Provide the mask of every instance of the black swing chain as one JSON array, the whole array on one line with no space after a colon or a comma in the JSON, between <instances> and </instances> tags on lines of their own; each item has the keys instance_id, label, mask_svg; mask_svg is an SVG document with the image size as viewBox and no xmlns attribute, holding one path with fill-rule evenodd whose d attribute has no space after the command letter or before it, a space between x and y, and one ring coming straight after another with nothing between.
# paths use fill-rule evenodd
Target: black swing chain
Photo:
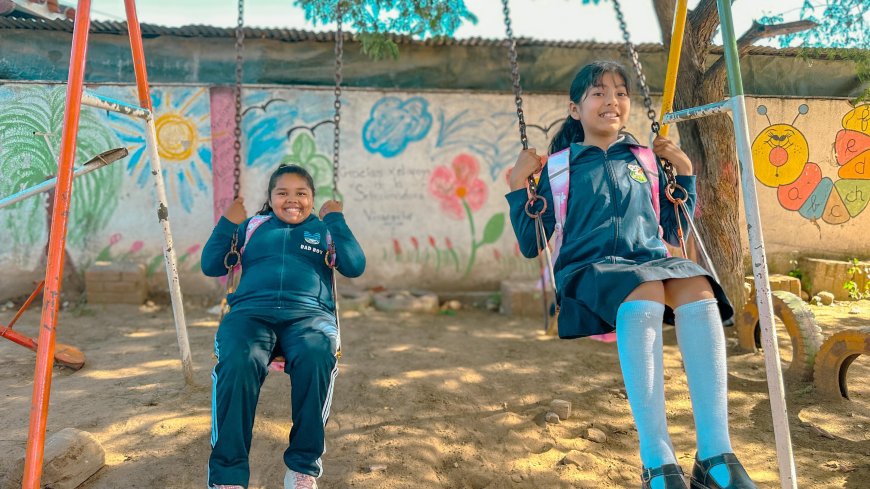
<instances>
[{"instance_id":1,"label":"black swing chain","mask_svg":"<svg viewBox=\"0 0 870 489\"><path fill-rule=\"evenodd\" d=\"M343 64L343 40L342 19L343 13L340 1L337 2L336 21L337 25L335 39L335 72L334 77L335 81L334 96L335 94L334 107L335 111L333 116L334 126L333 159L332 186L333 199L338 199L339 160L340 142L340 125L342 69Z\"/></svg>"},{"instance_id":2,"label":"black swing chain","mask_svg":"<svg viewBox=\"0 0 870 489\"><path fill-rule=\"evenodd\" d=\"M646 114L651 123L651 130L658 136L660 132L660 125L656 117L656 112L653 107L649 88L642 67L637 50L631 41L626 22L621 7L620 0L612 0L620 29L636 75L642 91L643 103L646 110ZM665 173L668 186L672 191L676 185L675 175L672 163L666 159L662 159L663 167Z\"/></svg>"},{"instance_id":3,"label":"black swing chain","mask_svg":"<svg viewBox=\"0 0 870 489\"><path fill-rule=\"evenodd\" d=\"M244 29L244 0L238 0L238 13L236 30L235 51L236 56L235 77L234 93L235 113L234 142L233 146L234 150L233 159L234 164L233 175L234 179L233 184L233 199L238 198L240 191L241 157L241 119L242 97L243 69Z\"/></svg>"},{"instance_id":4,"label":"black swing chain","mask_svg":"<svg viewBox=\"0 0 870 489\"><path fill-rule=\"evenodd\" d=\"M506 31L506 37L505 42L507 46L508 50L512 81L520 136L520 140L523 150L528 149L528 142L523 107L522 92L518 62L518 56L516 46L516 41L513 34L510 10L508 0L502 0L504 19ZM530 175L527 182L528 194L529 198L525 207L525 211L528 216L534 219L540 218L546 210L547 206L546 200L537 195L537 185L533 176ZM536 202L541 202L541 208L537 211L532 210Z\"/></svg>"}]
</instances>

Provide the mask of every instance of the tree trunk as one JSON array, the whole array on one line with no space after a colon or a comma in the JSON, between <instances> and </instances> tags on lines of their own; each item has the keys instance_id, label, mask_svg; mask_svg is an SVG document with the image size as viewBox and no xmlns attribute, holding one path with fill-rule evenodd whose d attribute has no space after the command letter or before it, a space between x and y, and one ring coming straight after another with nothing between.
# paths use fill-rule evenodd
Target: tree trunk
<instances>
[{"instance_id":1,"label":"tree trunk","mask_svg":"<svg viewBox=\"0 0 870 489\"><path fill-rule=\"evenodd\" d=\"M731 118L726 115L717 115L678 124L681 146L693 162L697 179L698 200L696 214L696 223L705 246L712 260L722 286L738 314L745 303L743 251L741 245L739 219L739 176L734 132ZM675 110L693 107L722 100L725 95L725 80L723 76L706 77L706 56L710 45L706 35L687 25L676 89Z\"/></svg>"}]
</instances>

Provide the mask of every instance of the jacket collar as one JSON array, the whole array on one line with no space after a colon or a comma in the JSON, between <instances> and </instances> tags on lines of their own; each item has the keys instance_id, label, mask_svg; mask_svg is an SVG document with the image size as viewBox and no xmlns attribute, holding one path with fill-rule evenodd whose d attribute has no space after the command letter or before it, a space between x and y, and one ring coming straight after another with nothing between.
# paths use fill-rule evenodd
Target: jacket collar
<instances>
[{"instance_id":1,"label":"jacket collar","mask_svg":"<svg viewBox=\"0 0 870 489\"><path fill-rule=\"evenodd\" d=\"M640 144L633 135L627 132L621 132L617 140L609 146L608 150L612 148L618 147L623 145L644 147L644 145ZM586 145L582 143L572 143L570 151L571 161L572 161L578 158L585 152L594 148L601 150L596 146Z\"/></svg>"}]
</instances>

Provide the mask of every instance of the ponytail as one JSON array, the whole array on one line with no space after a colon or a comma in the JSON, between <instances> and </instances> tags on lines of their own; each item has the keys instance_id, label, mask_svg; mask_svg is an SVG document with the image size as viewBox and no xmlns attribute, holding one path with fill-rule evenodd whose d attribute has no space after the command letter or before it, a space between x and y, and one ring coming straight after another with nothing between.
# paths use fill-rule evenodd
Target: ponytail
<instances>
[{"instance_id":1,"label":"ponytail","mask_svg":"<svg viewBox=\"0 0 870 489\"><path fill-rule=\"evenodd\" d=\"M585 134L581 123L569 115L551 141L549 148L549 154L553 154L563 150L569 147L571 143L578 142L582 142L585 138Z\"/></svg>"}]
</instances>

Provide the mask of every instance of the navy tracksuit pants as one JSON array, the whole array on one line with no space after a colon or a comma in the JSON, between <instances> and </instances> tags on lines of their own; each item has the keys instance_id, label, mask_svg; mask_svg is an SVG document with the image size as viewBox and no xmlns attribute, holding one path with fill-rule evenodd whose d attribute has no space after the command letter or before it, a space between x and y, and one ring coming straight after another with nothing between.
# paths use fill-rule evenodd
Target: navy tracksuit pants
<instances>
[{"instance_id":1,"label":"navy tracksuit pants","mask_svg":"<svg viewBox=\"0 0 870 489\"><path fill-rule=\"evenodd\" d=\"M300 312L278 309L258 309L254 310L234 310L225 316L216 333L215 352L218 360L213 372L211 455L209 459L208 484L239 485L247 487L250 474L248 457L251 445L252 431L260 389L266 377L271 356L276 343L286 360L285 371L291 379L292 428L289 437L289 445L284 454L284 462L290 470L319 477L322 473L321 456L325 450L325 425L328 419L337 367L335 353L339 342L335 318L325 313L314 313L303 317Z\"/></svg>"}]
</instances>

